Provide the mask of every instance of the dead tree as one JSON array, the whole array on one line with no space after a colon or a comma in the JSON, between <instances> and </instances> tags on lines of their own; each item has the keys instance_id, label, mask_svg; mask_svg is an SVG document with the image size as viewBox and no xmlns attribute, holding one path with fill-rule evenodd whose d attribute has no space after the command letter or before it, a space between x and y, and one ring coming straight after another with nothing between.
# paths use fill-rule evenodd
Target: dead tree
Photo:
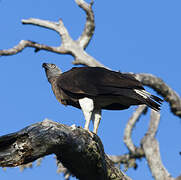
<instances>
[{"instance_id":1,"label":"dead tree","mask_svg":"<svg viewBox=\"0 0 181 180\"><path fill-rule=\"evenodd\" d=\"M17 132L0 137L0 167L11 167L23 165L34 161L49 154L55 154L61 171L67 174L67 169L73 175L80 179L118 180L119 179L126 180L130 179L121 170L114 166L114 164L124 164L129 168L137 166L135 160L138 159L145 158L146 159L151 172L155 180L170 180L174 179L169 173L162 163L158 142L155 137L158 127L160 119L160 114L151 110L150 124L147 132L141 141L139 147L135 146L131 136L133 129L139 118L146 111L146 106L143 105L138 107L129 120L124 131L124 142L128 149L128 153L118 156L109 156L104 153L104 149L100 139L97 135L89 133L83 129L75 126L70 127L47 120L29 126ZM94 33L95 26L94 21L94 14L92 9L93 1L89 4L82 0L75 0L77 4L86 14L86 22L83 32L77 40L72 39L69 34L61 19L57 22L52 22L45 20L31 18L22 20L22 24L29 24L46 28L51 29L57 32L61 38L61 45L57 47L54 47L27 40L21 40L19 44L10 49L4 50L0 50L0 56L6 56L16 54L22 51L27 47L34 48L36 53L42 50L49 51L59 54L68 54L74 57L73 65L99 66L106 67L86 52L85 49L88 45ZM135 75L143 84L153 89L165 99L169 103L172 113L181 118L181 100L178 94L159 78L151 74L145 74L141 73ZM83 163L86 168L81 168Z\"/></svg>"}]
</instances>

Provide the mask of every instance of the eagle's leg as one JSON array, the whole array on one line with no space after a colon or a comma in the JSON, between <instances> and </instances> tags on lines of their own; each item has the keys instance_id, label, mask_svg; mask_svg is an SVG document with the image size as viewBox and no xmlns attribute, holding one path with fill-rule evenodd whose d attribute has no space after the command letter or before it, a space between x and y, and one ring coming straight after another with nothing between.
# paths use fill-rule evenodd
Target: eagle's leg
<instances>
[{"instance_id":1,"label":"eagle's leg","mask_svg":"<svg viewBox=\"0 0 181 180\"><path fill-rule=\"evenodd\" d=\"M84 97L86 98L79 99L79 103L84 115L86 122L84 128L84 129L89 130L89 125L92 117L92 113L94 108L94 103L92 99L88 98Z\"/></svg>"},{"instance_id":2,"label":"eagle's leg","mask_svg":"<svg viewBox=\"0 0 181 180\"><path fill-rule=\"evenodd\" d=\"M94 129L93 131L96 135L98 130L98 129L101 118L101 109L94 109L92 116L93 116L92 121L93 119Z\"/></svg>"}]
</instances>

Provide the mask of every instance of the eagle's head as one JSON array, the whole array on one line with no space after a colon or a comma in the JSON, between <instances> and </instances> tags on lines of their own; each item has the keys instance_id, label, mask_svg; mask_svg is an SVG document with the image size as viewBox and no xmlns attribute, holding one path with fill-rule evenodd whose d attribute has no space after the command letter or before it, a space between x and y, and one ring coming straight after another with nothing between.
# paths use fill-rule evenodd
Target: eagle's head
<instances>
[{"instance_id":1,"label":"eagle's head","mask_svg":"<svg viewBox=\"0 0 181 180\"><path fill-rule=\"evenodd\" d=\"M62 73L60 69L54 64L48 63L43 63L42 66L45 70L46 74L47 77L49 82L50 82L50 79L56 77L57 77Z\"/></svg>"}]
</instances>

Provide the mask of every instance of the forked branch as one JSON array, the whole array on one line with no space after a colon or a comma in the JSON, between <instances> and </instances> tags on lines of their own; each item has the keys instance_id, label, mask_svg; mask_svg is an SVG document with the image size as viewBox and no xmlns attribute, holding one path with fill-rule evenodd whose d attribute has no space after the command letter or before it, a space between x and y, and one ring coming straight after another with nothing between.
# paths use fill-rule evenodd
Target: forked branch
<instances>
[{"instance_id":1,"label":"forked branch","mask_svg":"<svg viewBox=\"0 0 181 180\"><path fill-rule=\"evenodd\" d=\"M37 52L40 50L45 50L61 54L68 54L73 56L74 58L73 64L79 64L91 66L99 66L104 67L104 65L102 64L84 51L84 50L87 46L93 35L95 27L94 20L94 15L92 9L92 2L89 4L87 3L83 0L76 0L76 2L79 6L81 8L86 12L87 17L84 30L82 34L78 39L79 40L73 40L70 36L68 32L68 31L64 25L62 20L60 18L59 22L52 22L50 21L33 18L21 20L23 24L29 24L44 27L42 28L47 28L55 31L60 35L62 42L60 46L56 47L52 47L47 45L36 43L33 41L22 40L20 43L12 48L4 50L0 50L0 56L6 55L11 55L16 54L20 52L25 48L27 47L31 47L35 48L35 52Z\"/></svg>"}]
</instances>

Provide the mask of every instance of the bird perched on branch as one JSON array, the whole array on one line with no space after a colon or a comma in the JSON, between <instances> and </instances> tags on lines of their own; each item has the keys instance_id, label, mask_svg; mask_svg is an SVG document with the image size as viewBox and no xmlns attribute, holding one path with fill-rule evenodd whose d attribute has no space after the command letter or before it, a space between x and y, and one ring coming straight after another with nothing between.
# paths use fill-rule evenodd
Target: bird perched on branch
<instances>
[{"instance_id":1,"label":"bird perched on branch","mask_svg":"<svg viewBox=\"0 0 181 180\"><path fill-rule=\"evenodd\" d=\"M54 64L43 63L43 68L45 68L46 75L49 82L56 97L59 102L65 105L70 105L80 109L82 109L86 121L84 129L89 130L89 126L91 119L94 124L94 128L93 132L97 133L98 128L101 117L101 109L112 110L119 110L128 109L132 105L138 105L145 104L156 111L160 111L160 105L163 100L156 96L152 95L146 91L140 82L134 78L134 76L130 74L125 74L118 72L112 71L104 68L98 67L79 67L73 68L66 72L62 73L60 69Z\"/></svg>"}]
</instances>

